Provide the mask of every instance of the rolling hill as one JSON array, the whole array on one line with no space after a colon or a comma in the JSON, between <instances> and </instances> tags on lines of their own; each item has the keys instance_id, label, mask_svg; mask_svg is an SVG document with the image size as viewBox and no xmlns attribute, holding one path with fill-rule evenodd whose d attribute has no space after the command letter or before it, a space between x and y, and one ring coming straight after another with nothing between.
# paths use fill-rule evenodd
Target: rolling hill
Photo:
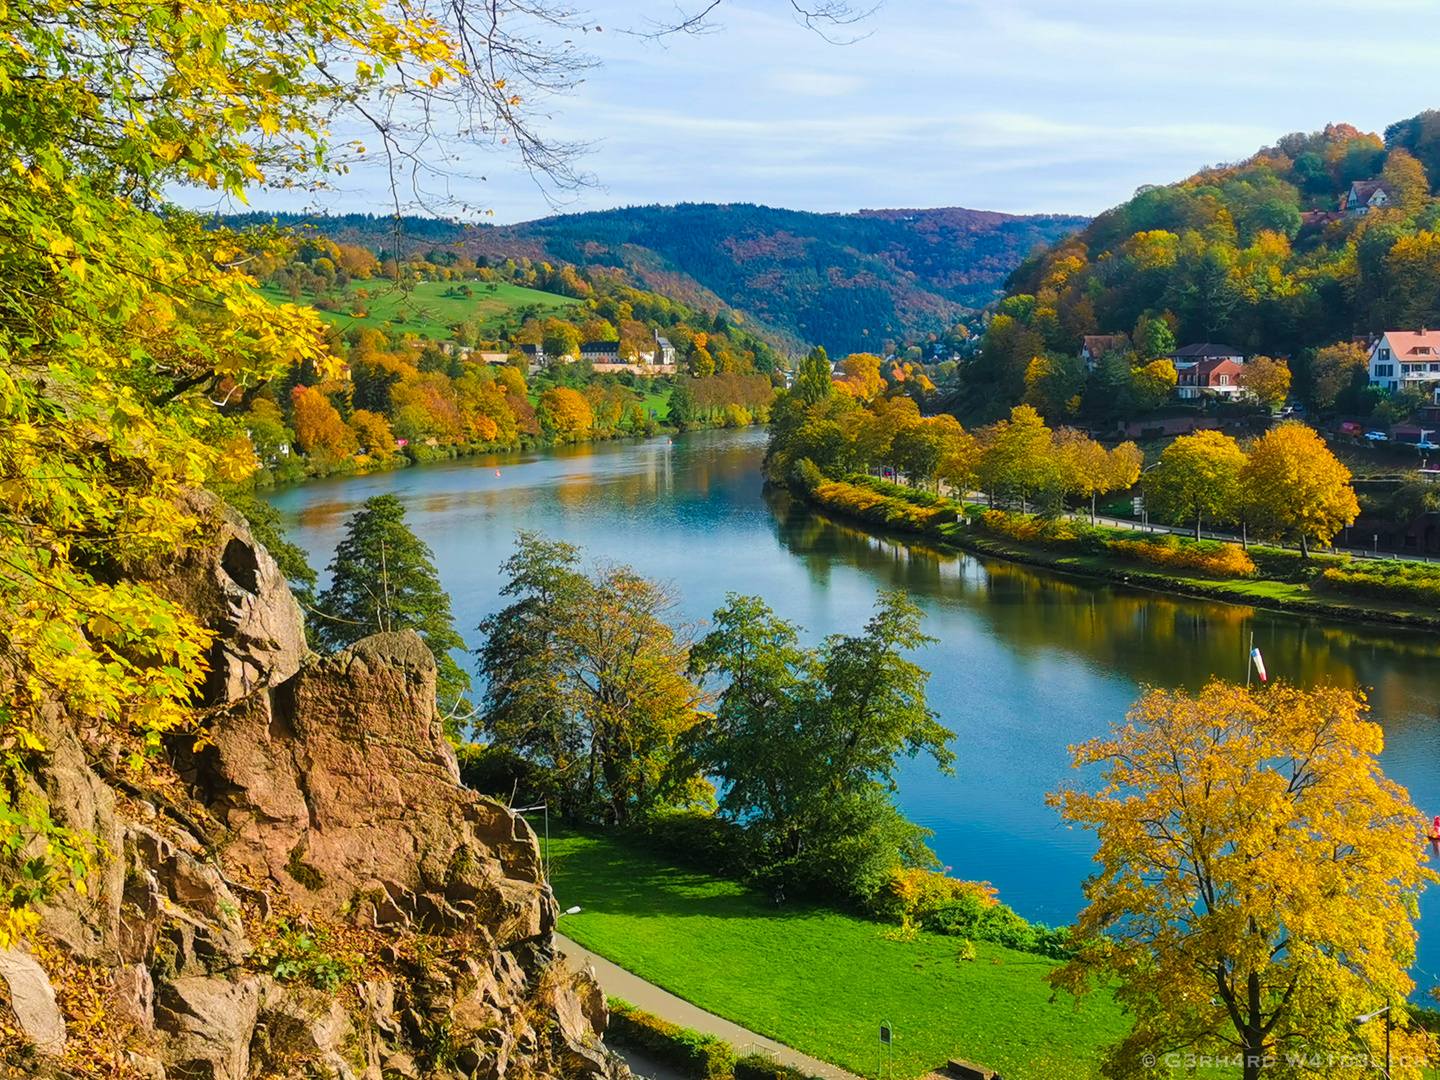
<instances>
[{"instance_id":1,"label":"rolling hill","mask_svg":"<svg viewBox=\"0 0 1440 1080\"><path fill-rule=\"evenodd\" d=\"M424 218L402 218L403 245L408 251L457 245L472 257L512 258L624 269L638 285L705 309L729 308L764 324L793 346L818 343L837 354L878 350L885 340L945 329L1003 294L1004 280L1037 245L1053 243L1083 227L1089 219L1077 216L1047 215L1025 217L957 208L918 210L865 210L850 214L819 214L744 204L683 204L676 206L646 206L558 216L507 226L470 226ZM282 224L308 223L340 241L395 247L394 219L353 214L320 219L278 218Z\"/></svg>"}]
</instances>

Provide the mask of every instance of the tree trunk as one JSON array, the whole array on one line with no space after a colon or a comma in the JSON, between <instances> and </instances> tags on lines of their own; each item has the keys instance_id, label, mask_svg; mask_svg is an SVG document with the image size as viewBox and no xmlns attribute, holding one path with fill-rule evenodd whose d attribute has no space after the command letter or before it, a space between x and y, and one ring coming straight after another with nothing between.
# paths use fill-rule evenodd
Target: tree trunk
<instances>
[{"instance_id":1,"label":"tree trunk","mask_svg":"<svg viewBox=\"0 0 1440 1080\"><path fill-rule=\"evenodd\" d=\"M1242 539L1242 548L1248 552L1248 542L1247 523L1243 516L1241 521Z\"/></svg>"},{"instance_id":2,"label":"tree trunk","mask_svg":"<svg viewBox=\"0 0 1440 1080\"><path fill-rule=\"evenodd\" d=\"M1302 558L1309 559L1308 537L1306 533L1302 530L1300 534L1300 547Z\"/></svg>"},{"instance_id":3,"label":"tree trunk","mask_svg":"<svg viewBox=\"0 0 1440 1080\"><path fill-rule=\"evenodd\" d=\"M1097 493L1092 490L1091 505L1091 511L1090 515L1092 528L1096 523L1096 501Z\"/></svg>"},{"instance_id":4,"label":"tree trunk","mask_svg":"<svg viewBox=\"0 0 1440 1080\"><path fill-rule=\"evenodd\" d=\"M1201 538L1201 523L1202 519L1200 514L1197 514L1195 525L1195 533L1194 537L1198 542Z\"/></svg>"}]
</instances>

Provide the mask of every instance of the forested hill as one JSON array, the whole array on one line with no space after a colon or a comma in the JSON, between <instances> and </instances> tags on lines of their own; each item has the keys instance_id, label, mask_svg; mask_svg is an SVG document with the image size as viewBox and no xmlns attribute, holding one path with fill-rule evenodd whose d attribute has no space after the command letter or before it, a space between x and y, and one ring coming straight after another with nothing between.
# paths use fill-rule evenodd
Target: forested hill
<instances>
[{"instance_id":1,"label":"forested hill","mask_svg":"<svg viewBox=\"0 0 1440 1080\"><path fill-rule=\"evenodd\" d=\"M1145 328L1163 320L1176 343L1215 342L1290 361L1301 394L1309 392L1315 351L1388 328L1440 326L1440 112L1430 111L1389 126L1382 136L1335 123L1318 132L1289 134L1240 163L1207 169L1179 183L1140 189L1133 198L1024 262L1012 276L977 363L967 373L972 401L989 400L992 411L1014 404L1026 391L1026 370L1035 356L1076 357L1085 335L1127 334L1138 362L1150 359L1139 339L1157 337ZM1355 184L1366 205L1341 207Z\"/></svg>"},{"instance_id":2,"label":"forested hill","mask_svg":"<svg viewBox=\"0 0 1440 1080\"><path fill-rule=\"evenodd\" d=\"M466 254L625 268L641 286L701 308L729 307L767 324L795 343L822 344L834 354L882 349L883 343L927 332L943 332L967 314L1001 296L1005 278L1036 245L1053 242L1085 225L1086 217L1052 215L1023 217L957 208L865 211L852 214L818 214L743 204L684 204L677 206L647 206L559 216L513 225L468 228L428 219L403 218L404 244L418 248L460 242ZM388 247L394 244L394 219L345 215L313 222L337 239Z\"/></svg>"}]
</instances>

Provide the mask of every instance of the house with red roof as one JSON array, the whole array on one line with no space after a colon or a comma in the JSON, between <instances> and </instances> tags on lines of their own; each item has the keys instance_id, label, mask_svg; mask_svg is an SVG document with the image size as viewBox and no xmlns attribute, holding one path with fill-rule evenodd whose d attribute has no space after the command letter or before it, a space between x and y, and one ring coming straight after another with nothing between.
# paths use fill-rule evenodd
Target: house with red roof
<instances>
[{"instance_id":1,"label":"house with red roof","mask_svg":"<svg viewBox=\"0 0 1440 1080\"><path fill-rule=\"evenodd\" d=\"M1390 330L1385 332L1371 347L1369 360L1370 384L1380 389L1392 391L1413 387L1420 387L1435 400L1435 393L1440 390L1440 331L1432 333L1423 327L1417 331Z\"/></svg>"},{"instance_id":2,"label":"house with red roof","mask_svg":"<svg viewBox=\"0 0 1440 1080\"><path fill-rule=\"evenodd\" d=\"M1177 370L1176 395L1182 399L1193 399L1208 396L1235 400L1243 393L1243 366L1232 357L1223 356L1202 359L1192 365Z\"/></svg>"}]
</instances>

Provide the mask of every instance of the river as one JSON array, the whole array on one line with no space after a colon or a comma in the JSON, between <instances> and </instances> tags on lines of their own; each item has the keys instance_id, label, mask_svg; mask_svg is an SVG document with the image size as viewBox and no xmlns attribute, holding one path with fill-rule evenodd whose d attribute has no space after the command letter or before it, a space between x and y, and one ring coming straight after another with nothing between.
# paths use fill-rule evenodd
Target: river
<instances>
[{"instance_id":1,"label":"river","mask_svg":"<svg viewBox=\"0 0 1440 1080\"><path fill-rule=\"evenodd\" d=\"M682 594L682 615L698 624L733 592L761 595L780 615L805 627L807 640L860 629L881 589L906 588L927 613L926 631L940 640L917 657L932 673L930 701L954 736L955 774L943 775L925 758L904 762L897 801L909 817L935 831L931 846L956 875L990 881L1020 914L1052 923L1068 923L1083 904L1081 882L1092 869L1093 836L1064 826L1045 804L1045 793L1078 781L1065 748L1106 731L1146 685L1197 688L1213 675L1244 678L1246 645L1252 630L1271 674L1308 687L1327 682L1364 690L1387 741L1381 764L1428 817L1440 812L1440 635L1350 625L1164 595L931 549L923 542L880 538L823 517L781 492L765 492L759 470L765 432L754 429L480 457L380 474L315 481L269 494L289 533L323 573L351 513L372 494L393 493L406 504L408 524L431 547L459 629L473 647L478 621L501 605L499 568L519 530L533 530L582 546L590 557L628 563L646 575L671 581ZM1423 933L1416 967L1417 995L1440 983L1440 931ZM1421 899L1422 926L1440 922L1440 887Z\"/></svg>"}]
</instances>

